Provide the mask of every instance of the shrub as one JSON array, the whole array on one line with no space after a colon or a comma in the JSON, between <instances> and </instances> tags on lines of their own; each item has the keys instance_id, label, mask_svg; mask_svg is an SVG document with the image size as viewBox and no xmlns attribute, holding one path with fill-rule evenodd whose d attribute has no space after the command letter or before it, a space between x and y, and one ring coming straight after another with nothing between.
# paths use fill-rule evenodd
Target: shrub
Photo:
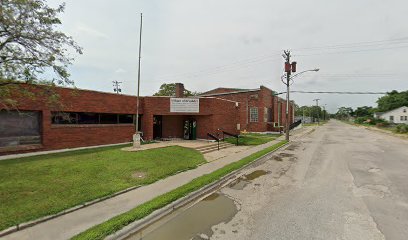
<instances>
[{"instance_id":1,"label":"shrub","mask_svg":"<svg viewBox=\"0 0 408 240\"><path fill-rule=\"evenodd\" d=\"M357 117L354 121L355 123L360 124L364 123L367 119L367 117Z\"/></svg>"},{"instance_id":2,"label":"shrub","mask_svg":"<svg viewBox=\"0 0 408 240\"><path fill-rule=\"evenodd\" d=\"M408 125L406 124L398 124L396 127L396 131L399 133L408 133Z\"/></svg>"}]
</instances>

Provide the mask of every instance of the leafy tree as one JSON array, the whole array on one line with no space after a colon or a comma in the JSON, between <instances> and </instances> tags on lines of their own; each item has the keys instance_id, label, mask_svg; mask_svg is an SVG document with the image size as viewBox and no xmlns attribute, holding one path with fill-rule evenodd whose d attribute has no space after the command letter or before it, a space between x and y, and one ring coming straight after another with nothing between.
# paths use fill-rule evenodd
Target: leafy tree
<instances>
[{"instance_id":1,"label":"leafy tree","mask_svg":"<svg viewBox=\"0 0 408 240\"><path fill-rule=\"evenodd\" d=\"M303 106L295 108L295 115L297 116L301 116L310 117L313 119L317 119L317 118L321 119L325 118L329 118L329 114L319 106Z\"/></svg>"},{"instance_id":2,"label":"leafy tree","mask_svg":"<svg viewBox=\"0 0 408 240\"><path fill-rule=\"evenodd\" d=\"M354 116L357 117L361 117L372 116L374 112L374 109L372 107L368 106L365 106L361 107L357 107L357 108L354 112Z\"/></svg>"},{"instance_id":3,"label":"leafy tree","mask_svg":"<svg viewBox=\"0 0 408 240\"><path fill-rule=\"evenodd\" d=\"M12 102L11 93L15 93L19 88L19 83L23 82L30 84L38 83L51 85L58 84L74 84L69 78L70 75L67 70L68 66L72 64L73 58L68 55L68 50L72 49L79 54L82 54L82 49L77 45L73 39L56 29L61 22L57 15L64 11L65 4L61 4L56 8L52 8L46 5L46 0L0 0L0 103L4 106L8 105ZM52 76L48 78L45 76Z\"/></svg>"},{"instance_id":4,"label":"leafy tree","mask_svg":"<svg viewBox=\"0 0 408 240\"><path fill-rule=\"evenodd\" d=\"M165 83L161 85L159 91L153 94L153 96L175 96L176 92L176 83ZM186 89L184 91L184 96L196 96L200 94L199 92L193 92Z\"/></svg>"},{"instance_id":5,"label":"leafy tree","mask_svg":"<svg viewBox=\"0 0 408 240\"><path fill-rule=\"evenodd\" d=\"M394 90L394 91L388 93L384 96L379 98L377 101L378 107L378 111L383 112L391 110L398 108L402 106L408 106L408 91L404 91L400 92Z\"/></svg>"},{"instance_id":6,"label":"leafy tree","mask_svg":"<svg viewBox=\"0 0 408 240\"><path fill-rule=\"evenodd\" d=\"M346 119L351 118L349 117L353 115L353 113L354 113L352 108L350 107L340 107L337 112L335 116L336 116L337 119L344 119L342 120Z\"/></svg>"}]
</instances>

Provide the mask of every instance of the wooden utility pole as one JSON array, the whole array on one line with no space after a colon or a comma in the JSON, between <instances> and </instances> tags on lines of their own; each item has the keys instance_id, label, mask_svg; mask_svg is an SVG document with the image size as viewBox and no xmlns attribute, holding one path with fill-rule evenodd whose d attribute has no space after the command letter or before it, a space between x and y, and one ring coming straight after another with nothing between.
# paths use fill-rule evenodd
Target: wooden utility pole
<instances>
[{"instance_id":1,"label":"wooden utility pole","mask_svg":"<svg viewBox=\"0 0 408 240\"><path fill-rule=\"evenodd\" d=\"M289 140L289 132L290 128L289 117L289 111L290 95L289 97L290 91L289 92L290 84L290 78L292 70L291 71L291 66L290 59L291 55L289 50L285 51L283 56L285 59L285 66L286 78L286 82L285 84L287 88L286 97L286 112L285 131L285 138L288 142Z\"/></svg>"},{"instance_id":2,"label":"wooden utility pole","mask_svg":"<svg viewBox=\"0 0 408 240\"><path fill-rule=\"evenodd\" d=\"M320 99L316 99L312 100L317 102L316 103L317 109L316 107L317 113L317 123L319 126L319 116L320 118L319 113L319 107L318 103Z\"/></svg>"}]
</instances>

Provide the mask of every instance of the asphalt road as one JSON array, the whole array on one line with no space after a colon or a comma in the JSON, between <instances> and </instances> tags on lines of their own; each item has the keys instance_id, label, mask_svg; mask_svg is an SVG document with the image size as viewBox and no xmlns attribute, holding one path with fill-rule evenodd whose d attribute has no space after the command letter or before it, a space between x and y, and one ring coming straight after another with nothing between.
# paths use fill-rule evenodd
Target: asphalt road
<instances>
[{"instance_id":1,"label":"asphalt road","mask_svg":"<svg viewBox=\"0 0 408 240\"><path fill-rule=\"evenodd\" d=\"M400 138L335 121L331 121L308 135L297 138L291 146L272 159L256 168L271 172L254 180L242 190L225 188L221 191L235 200L240 210L230 222L213 226L214 235L210 239L269 239L361 239L374 240L378 239L401 240L408 240L408 141Z\"/></svg>"}]
</instances>

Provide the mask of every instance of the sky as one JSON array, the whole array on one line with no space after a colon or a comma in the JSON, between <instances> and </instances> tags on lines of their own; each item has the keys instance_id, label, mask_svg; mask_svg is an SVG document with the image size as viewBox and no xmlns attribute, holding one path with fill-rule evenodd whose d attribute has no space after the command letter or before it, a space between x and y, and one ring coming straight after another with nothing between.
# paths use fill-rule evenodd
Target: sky
<instances>
[{"instance_id":1,"label":"sky","mask_svg":"<svg viewBox=\"0 0 408 240\"><path fill-rule=\"evenodd\" d=\"M83 49L83 55L74 55L75 61L69 70L77 88L113 92L113 81L121 81L122 94L136 95L137 89L138 54L140 13L143 13L142 55L141 62L141 95L148 96L156 92L163 83L182 82L188 90L203 92L219 87L244 88L253 89L263 85L277 92L287 91L280 79L283 73L283 50L292 50L292 60L297 62L298 71L320 68L320 72L307 72L294 79L291 90L298 91L358 91L381 92L408 90L408 59L408 13L408 0L298 0L286 1L264 0L97 0L66 0L66 11L60 16L62 23L60 30L71 36ZM313 99L320 99L319 103L331 112L336 112L338 107L376 106L376 101L381 95L345 95L292 93L291 98L299 105L314 105ZM48 0L48 5L55 7L64 1Z\"/></svg>"}]
</instances>

